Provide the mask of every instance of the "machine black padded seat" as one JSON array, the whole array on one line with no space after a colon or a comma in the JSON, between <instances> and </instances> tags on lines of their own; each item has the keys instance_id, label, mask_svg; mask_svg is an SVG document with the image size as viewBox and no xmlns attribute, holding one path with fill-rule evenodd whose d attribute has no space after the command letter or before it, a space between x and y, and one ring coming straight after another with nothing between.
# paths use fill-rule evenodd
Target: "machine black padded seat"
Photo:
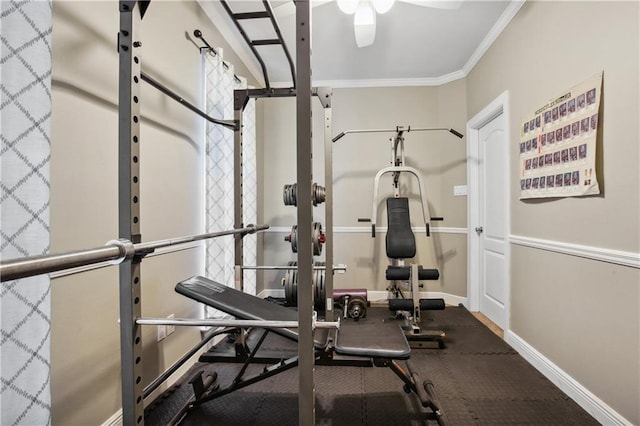
<instances>
[{"instance_id":1,"label":"machine black padded seat","mask_svg":"<svg viewBox=\"0 0 640 426\"><path fill-rule=\"evenodd\" d=\"M340 323L340 329L336 336L335 345L335 352L340 355L357 356L376 358L397 359L409 359L410 355L410 348L404 333L398 324L392 323L367 323L360 321L346 321Z\"/></svg>"},{"instance_id":2,"label":"machine black padded seat","mask_svg":"<svg viewBox=\"0 0 640 426\"><path fill-rule=\"evenodd\" d=\"M410 219L408 198L402 197L398 198L387 198L387 214L388 228L385 241L387 257L394 259L406 259L413 258L416 253L416 247L415 238L411 228Z\"/></svg>"},{"instance_id":3,"label":"machine black padded seat","mask_svg":"<svg viewBox=\"0 0 640 426\"><path fill-rule=\"evenodd\" d=\"M386 271L386 280L407 280L410 278L411 268L410 266L389 266ZM418 280L439 280L439 271L436 269L425 269L420 265L418 268Z\"/></svg>"},{"instance_id":4,"label":"machine black padded seat","mask_svg":"<svg viewBox=\"0 0 640 426\"><path fill-rule=\"evenodd\" d=\"M298 321L297 311L242 292L201 276L194 276L179 283L175 286L175 291L185 296L232 315L238 319L251 320L280 321ZM325 349L329 341L329 329L316 329L314 336L314 345L316 349ZM298 333L292 329L282 328L275 328L273 332L297 341Z\"/></svg>"}]
</instances>

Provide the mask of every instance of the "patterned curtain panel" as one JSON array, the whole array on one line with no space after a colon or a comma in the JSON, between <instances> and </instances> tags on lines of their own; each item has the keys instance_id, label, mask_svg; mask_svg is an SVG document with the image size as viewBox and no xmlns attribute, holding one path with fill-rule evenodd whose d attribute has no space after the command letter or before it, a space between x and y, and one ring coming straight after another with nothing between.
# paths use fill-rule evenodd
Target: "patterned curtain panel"
<instances>
[{"instance_id":1,"label":"patterned curtain panel","mask_svg":"<svg viewBox=\"0 0 640 426\"><path fill-rule=\"evenodd\" d=\"M234 225L234 163L234 132L219 125L207 123L206 138L206 224L207 232L213 232L232 229ZM210 52L204 52L205 69L206 112L214 118L233 120L233 90L240 84L234 76L233 67L224 63L222 48L217 48L217 55ZM245 209L244 224L255 223L256 212L255 131L255 106L253 102L244 112L245 128L244 154L245 162L243 170L245 195L243 199ZM205 274L210 278L231 287L234 287L234 238L230 236L209 240L207 244ZM256 254L256 238L244 239L245 262L255 262ZM245 274L245 291L255 294L255 274ZM214 309L207 309L206 315L215 319L225 316Z\"/></svg>"},{"instance_id":2,"label":"patterned curtain panel","mask_svg":"<svg viewBox=\"0 0 640 426\"><path fill-rule=\"evenodd\" d=\"M0 213L1 257L6 259L47 253L49 249L49 185L51 94L51 50L52 8L50 2L7 1L1 1L1 102ZM1 341L0 350L1 387L0 396L0 425L50 425L50 281L48 275L35 277L2 283L0 290Z\"/></svg>"}]
</instances>

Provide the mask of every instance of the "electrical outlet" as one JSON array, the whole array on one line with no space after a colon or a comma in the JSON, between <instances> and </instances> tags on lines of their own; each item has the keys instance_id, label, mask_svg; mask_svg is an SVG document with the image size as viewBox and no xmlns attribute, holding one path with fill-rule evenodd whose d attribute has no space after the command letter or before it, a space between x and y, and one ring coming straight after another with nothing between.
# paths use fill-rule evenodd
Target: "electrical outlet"
<instances>
[{"instance_id":1,"label":"electrical outlet","mask_svg":"<svg viewBox=\"0 0 640 426\"><path fill-rule=\"evenodd\" d=\"M167 325L166 332L166 336L170 335L175 332L175 325ZM171 314L167 316L167 319L175 319L175 315L173 314Z\"/></svg>"},{"instance_id":2,"label":"electrical outlet","mask_svg":"<svg viewBox=\"0 0 640 426\"><path fill-rule=\"evenodd\" d=\"M165 339L167 335L167 326L165 325L159 325L157 328L157 341L159 342Z\"/></svg>"}]
</instances>

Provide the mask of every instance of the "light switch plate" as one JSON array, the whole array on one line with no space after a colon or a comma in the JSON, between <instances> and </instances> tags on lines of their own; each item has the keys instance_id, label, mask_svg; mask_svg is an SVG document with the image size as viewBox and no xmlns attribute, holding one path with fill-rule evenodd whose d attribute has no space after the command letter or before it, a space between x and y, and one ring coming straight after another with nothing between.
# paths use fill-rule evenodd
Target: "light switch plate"
<instances>
[{"instance_id":1,"label":"light switch plate","mask_svg":"<svg viewBox=\"0 0 640 426\"><path fill-rule=\"evenodd\" d=\"M465 185L455 185L453 189L453 195L456 196L466 196L467 194L467 186Z\"/></svg>"}]
</instances>

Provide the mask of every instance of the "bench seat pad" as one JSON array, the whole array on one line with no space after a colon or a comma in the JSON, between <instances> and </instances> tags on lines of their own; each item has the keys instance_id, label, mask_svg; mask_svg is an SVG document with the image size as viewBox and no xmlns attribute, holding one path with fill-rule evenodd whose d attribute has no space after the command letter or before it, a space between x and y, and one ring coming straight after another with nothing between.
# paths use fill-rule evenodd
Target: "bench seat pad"
<instances>
[{"instance_id":1,"label":"bench seat pad","mask_svg":"<svg viewBox=\"0 0 640 426\"><path fill-rule=\"evenodd\" d=\"M222 284L201 276L194 276L186 280L180 282L175 286L175 291L185 296L229 314L238 319L251 320L280 321L298 321L297 311L226 286ZM314 346L318 349L323 349L327 347L329 340L328 330L322 329L314 332ZM298 333L292 329L284 328L280 329L272 329L275 333L297 341Z\"/></svg>"},{"instance_id":2,"label":"bench seat pad","mask_svg":"<svg viewBox=\"0 0 640 426\"><path fill-rule=\"evenodd\" d=\"M410 348L405 335L402 329L397 323L381 322L366 322L361 320L359 321L345 321L341 322L340 329L336 336L335 347L335 352L341 355L359 356L375 358L400 359L408 359L410 356Z\"/></svg>"}]
</instances>

